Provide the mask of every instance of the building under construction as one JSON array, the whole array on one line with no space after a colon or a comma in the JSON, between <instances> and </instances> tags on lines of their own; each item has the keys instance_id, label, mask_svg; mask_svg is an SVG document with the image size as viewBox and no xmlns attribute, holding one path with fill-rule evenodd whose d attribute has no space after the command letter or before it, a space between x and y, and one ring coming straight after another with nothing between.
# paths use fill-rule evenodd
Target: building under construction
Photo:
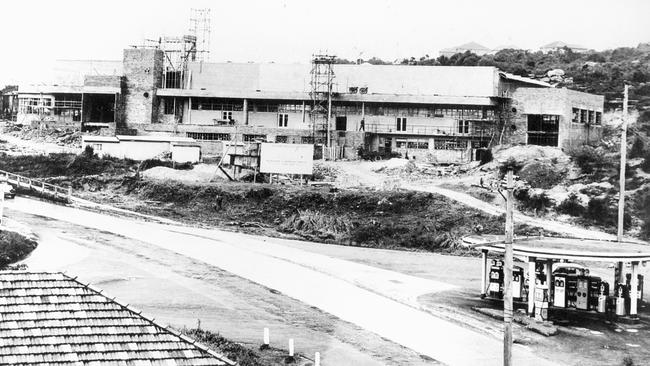
<instances>
[{"instance_id":1,"label":"building under construction","mask_svg":"<svg viewBox=\"0 0 650 366\"><path fill-rule=\"evenodd\" d=\"M197 47L198 35L174 39L162 39L124 50L122 61L61 61L54 73L59 79L38 86L20 85L17 92L18 104L16 121L26 123L36 121L77 125L84 130L100 130L104 134L169 135L192 138L201 144L203 156L220 155L228 144L259 140L288 143L312 143L332 158L356 158L359 147L374 151L390 151L433 162L448 163L466 162L475 159L482 149L499 144L514 143L567 147L597 140L600 136L604 97L553 87L545 83L505 73L493 67L378 65L334 65L334 56L314 55L311 64L239 63L211 63Z\"/></svg>"}]
</instances>

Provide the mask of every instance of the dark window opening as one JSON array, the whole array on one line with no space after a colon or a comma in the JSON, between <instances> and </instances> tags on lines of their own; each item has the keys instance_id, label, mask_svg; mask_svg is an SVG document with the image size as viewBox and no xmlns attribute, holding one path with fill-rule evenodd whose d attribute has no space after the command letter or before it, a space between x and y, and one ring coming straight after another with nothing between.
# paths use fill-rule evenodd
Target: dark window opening
<instances>
[{"instance_id":1,"label":"dark window opening","mask_svg":"<svg viewBox=\"0 0 650 366\"><path fill-rule=\"evenodd\" d=\"M246 142L265 141L266 141L266 135L252 134L244 134L243 137L243 141Z\"/></svg>"},{"instance_id":2,"label":"dark window opening","mask_svg":"<svg viewBox=\"0 0 650 366\"><path fill-rule=\"evenodd\" d=\"M288 141L288 136L277 135L275 138L275 142L278 143L287 143Z\"/></svg>"},{"instance_id":3,"label":"dark window opening","mask_svg":"<svg viewBox=\"0 0 650 366\"><path fill-rule=\"evenodd\" d=\"M528 115L528 144L532 145L551 146L558 146L559 122L559 116L555 115Z\"/></svg>"},{"instance_id":4,"label":"dark window opening","mask_svg":"<svg viewBox=\"0 0 650 366\"><path fill-rule=\"evenodd\" d=\"M174 114L174 100L171 98L164 98L163 101L164 107L164 111L162 112L166 115L170 115Z\"/></svg>"},{"instance_id":5,"label":"dark window opening","mask_svg":"<svg viewBox=\"0 0 650 366\"><path fill-rule=\"evenodd\" d=\"M286 113L282 113L278 114L278 127L287 127L288 125L288 119L289 115Z\"/></svg>"},{"instance_id":6,"label":"dark window opening","mask_svg":"<svg viewBox=\"0 0 650 366\"><path fill-rule=\"evenodd\" d=\"M196 139L194 140L213 141L231 141L231 135L226 133L213 133L193 132L186 132L186 137Z\"/></svg>"},{"instance_id":7,"label":"dark window opening","mask_svg":"<svg viewBox=\"0 0 650 366\"><path fill-rule=\"evenodd\" d=\"M396 130L399 131L406 131L407 118L403 117L397 117L396 122Z\"/></svg>"},{"instance_id":8,"label":"dark window opening","mask_svg":"<svg viewBox=\"0 0 650 366\"><path fill-rule=\"evenodd\" d=\"M461 134L467 134L469 133L470 123L469 121L465 121L461 120L459 121L458 122L458 133Z\"/></svg>"},{"instance_id":9,"label":"dark window opening","mask_svg":"<svg viewBox=\"0 0 650 366\"><path fill-rule=\"evenodd\" d=\"M84 122L95 122L108 123L115 122L115 95L95 94L85 94L83 103L84 105Z\"/></svg>"},{"instance_id":10,"label":"dark window opening","mask_svg":"<svg viewBox=\"0 0 650 366\"><path fill-rule=\"evenodd\" d=\"M335 126L337 131L346 131L347 129L347 117L345 116L337 116L335 122L336 126Z\"/></svg>"}]
</instances>

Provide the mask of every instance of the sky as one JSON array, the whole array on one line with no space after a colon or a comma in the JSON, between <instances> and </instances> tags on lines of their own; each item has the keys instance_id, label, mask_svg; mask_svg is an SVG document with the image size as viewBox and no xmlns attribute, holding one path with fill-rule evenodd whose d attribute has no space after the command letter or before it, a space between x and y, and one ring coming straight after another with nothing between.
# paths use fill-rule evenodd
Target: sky
<instances>
[{"instance_id":1,"label":"sky","mask_svg":"<svg viewBox=\"0 0 650 366\"><path fill-rule=\"evenodd\" d=\"M0 85L41 80L47 74L56 59L88 59L121 60L123 48L141 44L145 38L155 39L161 36L179 36L189 31L190 8L211 8L211 36L210 61L298 63L308 63L313 52L325 52L349 59L377 57L390 61L415 56L429 55L436 58L441 49L474 41L491 48L503 45L513 45L527 49L536 49L542 45L558 40L600 50L650 42L650 0L551 0L539 1L517 0L366 0L245 0L215 1L195 0L175 1L131 0L91 1L61 0L32 0L0 2L1 23L3 32L0 55Z\"/></svg>"}]
</instances>

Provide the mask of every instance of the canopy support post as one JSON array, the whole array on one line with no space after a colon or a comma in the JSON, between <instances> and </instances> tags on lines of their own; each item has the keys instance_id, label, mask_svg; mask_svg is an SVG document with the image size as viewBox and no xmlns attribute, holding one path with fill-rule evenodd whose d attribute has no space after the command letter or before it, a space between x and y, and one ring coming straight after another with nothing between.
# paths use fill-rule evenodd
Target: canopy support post
<instances>
[{"instance_id":1,"label":"canopy support post","mask_svg":"<svg viewBox=\"0 0 650 366\"><path fill-rule=\"evenodd\" d=\"M481 253L481 284L480 295L482 299L486 296L487 282L487 265L488 251L486 250L482 250Z\"/></svg>"},{"instance_id":2,"label":"canopy support post","mask_svg":"<svg viewBox=\"0 0 650 366\"><path fill-rule=\"evenodd\" d=\"M637 315L638 292L637 287L638 289L638 269L639 263L640 262L636 261L632 263L631 284L630 295L630 318L637 318L638 314Z\"/></svg>"},{"instance_id":3,"label":"canopy support post","mask_svg":"<svg viewBox=\"0 0 650 366\"><path fill-rule=\"evenodd\" d=\"M536 257L528 257L528 277L529 281L528 302L528 315L532 317L534 316L535 287L536 279L536 274L535 270L536 264Z\"/></svg>"}]
</instances>

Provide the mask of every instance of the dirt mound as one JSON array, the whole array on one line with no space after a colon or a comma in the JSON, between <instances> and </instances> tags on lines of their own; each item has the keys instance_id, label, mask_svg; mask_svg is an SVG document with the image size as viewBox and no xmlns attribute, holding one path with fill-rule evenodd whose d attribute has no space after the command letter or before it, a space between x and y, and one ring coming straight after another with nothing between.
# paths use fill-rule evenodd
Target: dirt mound
<instances>
[{"instance_id":1,"label":"dirt mound","mask_svg":"<svg viewBox=\"0 0 650 366\"><path fill-rule=\"evenodd\" d=\"M61 146L66 146L80 148L81 146L81 139L82 133L78 128L70 127L49 127L44 124L41 128L33 127L30 125L5 125L4 132L12 136L25 140L30 140L55 144Z\"/></svg>"},{"instance_id":2,"label":"dirt mound","mask_svg":"<svg viewBox=\"0 0 650 366\"><path fill-rule=\"evenodd\" d=\"M216 180L222 180L226 178L216 165L199 164L190 170L178 170L162 166L158 166L141 172L141 174L144 179L164 181L164 180L168 180L186 183L207 183Z\"/></svg>"},{"instance_id":3,"label":"dirt mound","mask_svg":"<svg viewBox=\"0 0 650 366\"><path fill-rule=\"evenodd\" d=\"M552 161L557 164L564 164L568 165L570 162L570 157L560 149L555 147L528 145L517 145L519 146L503 147L498 147L493 150L493 158L498 163L502 163L510 159L514 159L518 162L524 163L535 160L542 161Z\"/></svg>"}]
</instances>

